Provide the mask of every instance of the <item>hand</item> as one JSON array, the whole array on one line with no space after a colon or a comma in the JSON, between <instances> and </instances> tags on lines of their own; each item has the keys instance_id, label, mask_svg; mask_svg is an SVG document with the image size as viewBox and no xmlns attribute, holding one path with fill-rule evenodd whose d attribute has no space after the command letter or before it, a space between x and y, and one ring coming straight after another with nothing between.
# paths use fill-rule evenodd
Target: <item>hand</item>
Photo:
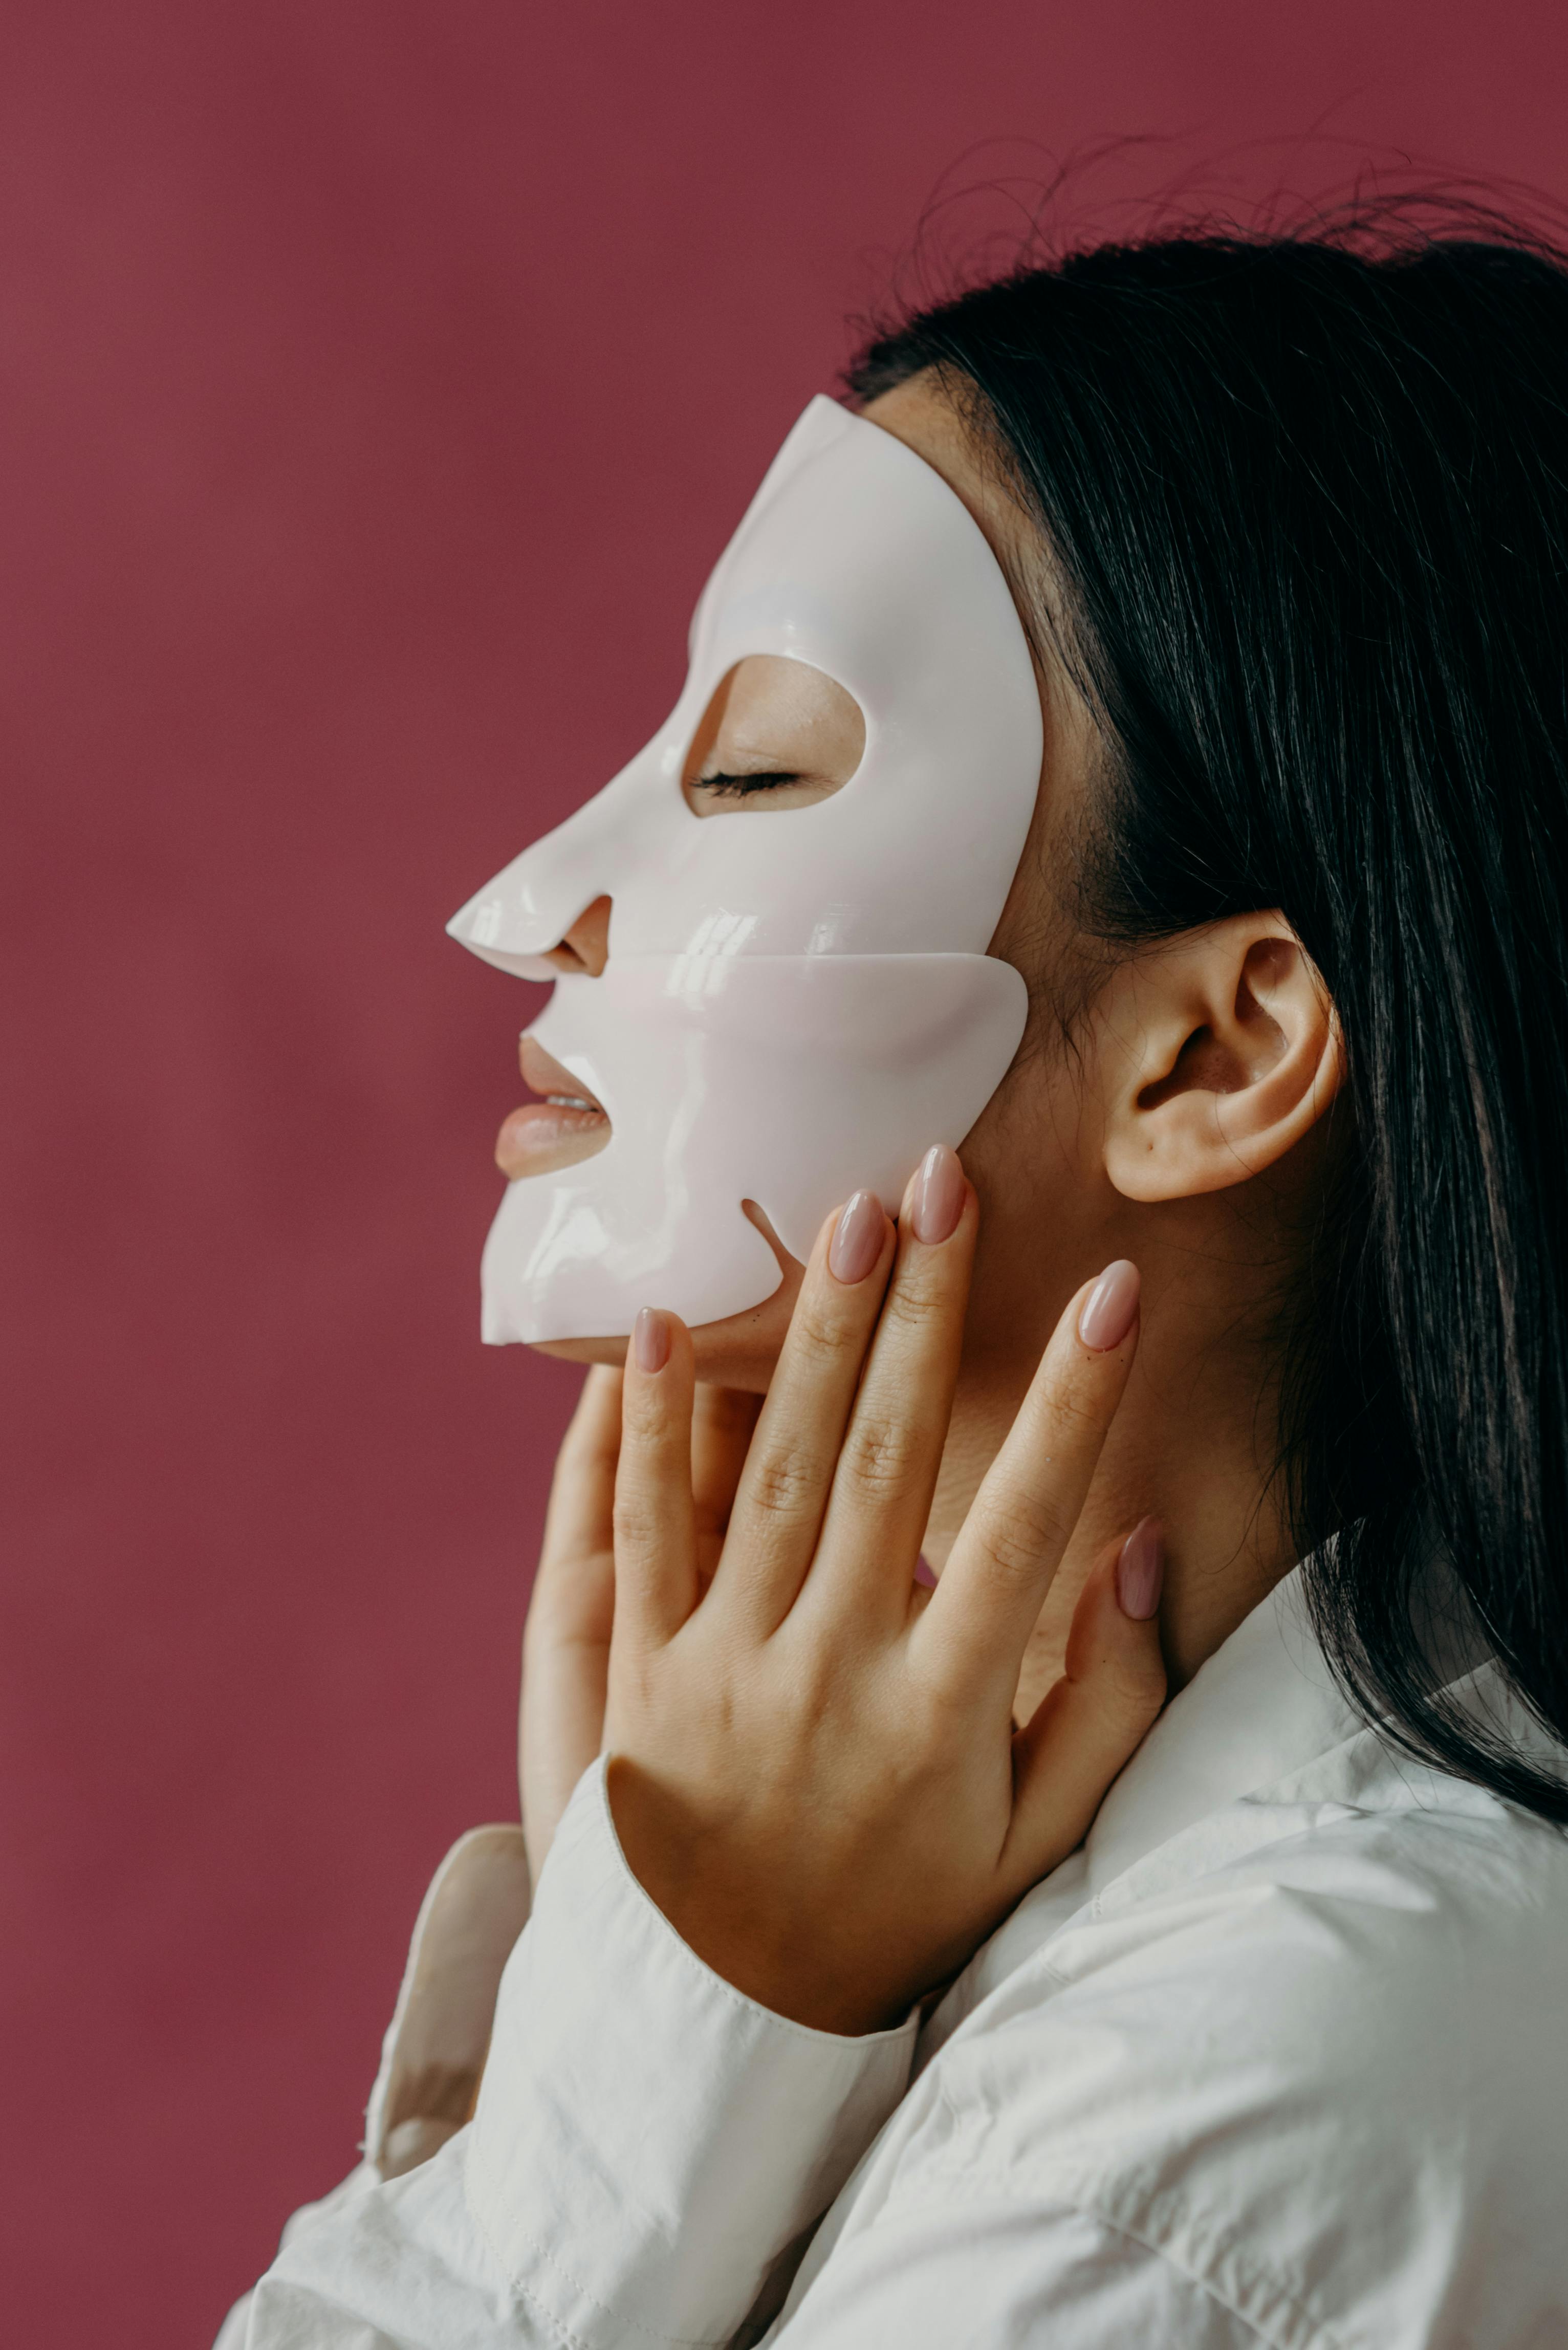
<instances>
[{"instance_id":1,"label":"hand","mask_svg":"<svg viewBox=\"0 0 1568 2350\"><path fill-rule=\"evenodd\" d=\"M525 1625L519 1728L519 1782L526 1851L535 1884L573 1789L601 1750L615 1596L613 1506L621 1420L621 1373L603 1367L591 1368L556 1461L540 1558ZM703 1386L698 1388L692 1416L691 1474L697 1567L703 1579L712 1573L727 1528L730 1505L760 1406L757 1396Z\"/></svg>"},{"instance_id":2,"label":"hand","mask_svg":"<svg viewBox=\"0 0 1568 2350\"><path fill-rule=\"evenodd\" d=\"M1166 1688L1157 1627L1159 1535L1148 1521L1099 1559L1078 1602L1064 1675L1022 1731L1011 1718L1023 1648L1081 1510L1137 1345L1137 1273L1118 1265L1072 1300L932 1593L912 1581L949 1419L977 1226L977 1201L951 1152L932 1152L910 1187L897 1234L874 1197L859 1193L819 1235L714 1565L704 1567L690 1469L694 1371L689 1334L672 1315L640 1315L625 1374L614 1531L616 1596L607 1726L611 1808L628 1866L676 1930L722 1977L778 2013L826 2030L853 2034L888 2025L961 1966L1024 1892L1081 1841L1107 1786L1158 1715Z\"/></svg>"}]
</instances>

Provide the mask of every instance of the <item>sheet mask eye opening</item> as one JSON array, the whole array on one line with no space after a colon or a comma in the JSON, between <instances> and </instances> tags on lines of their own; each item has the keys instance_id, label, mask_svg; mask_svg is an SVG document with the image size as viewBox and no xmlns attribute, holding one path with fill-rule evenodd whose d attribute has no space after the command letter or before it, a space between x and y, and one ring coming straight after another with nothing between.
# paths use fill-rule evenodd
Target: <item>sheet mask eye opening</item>
<instances>
[{"instance_id":1,"label":"sheet mask eye opening","mask_svg":"<svg viewBox=\"0 0 1568 2350\"><path fill-rule=\"evenodd\" d=\"M682 793L697 816L782 812L815 806L836 794L858 771L867 738L864 713L848 691L817 667L788 657L758 653L737 661L718 683L692 738L682 771Z\"/></svg>"}]
</instances>

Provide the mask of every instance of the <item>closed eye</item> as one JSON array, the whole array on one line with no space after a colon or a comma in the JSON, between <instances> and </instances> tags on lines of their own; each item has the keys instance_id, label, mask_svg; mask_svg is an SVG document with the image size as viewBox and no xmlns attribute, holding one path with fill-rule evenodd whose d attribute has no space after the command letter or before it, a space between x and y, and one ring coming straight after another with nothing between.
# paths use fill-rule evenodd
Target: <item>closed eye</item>
<instances>
[{"instance_id":1,"label":"closed eye","mask_svg":"<svg viewBox=\"0 0 1568 2350\"><path fill-rule=\"evenodd\" d=\"M807 809L836 794L856 772L866 746L866 724L858 705L846 689L817 669L792 658L761 654L743 657L720 681L688 746L680 785L689 808L697 817L721 817Z\"/></svg>"},{"instance_id":2,"label":"closed eye","mask_svg":"<svg viewBox=\"0 0 1568 2350\"><path fill-rule=\"evenodd\" d=\"M798 784L803 780L796 771L774 770L736 774L722 772L700 775L694 779L695 787L722 796L741 798L758 792L764 792Z\"/></svg>"}]
</instances>

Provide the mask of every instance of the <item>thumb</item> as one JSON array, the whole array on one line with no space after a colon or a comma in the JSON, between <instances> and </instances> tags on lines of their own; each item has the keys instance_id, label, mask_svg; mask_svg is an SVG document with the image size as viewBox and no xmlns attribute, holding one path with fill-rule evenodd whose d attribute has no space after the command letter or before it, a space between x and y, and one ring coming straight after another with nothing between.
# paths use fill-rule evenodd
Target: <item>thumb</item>
<instances>
[{"instance_id":1,"label":"thumb","mask_svg":"<svg viewBox=\"0 0 1568 2350\"><path fill-rule=\"evenodd\" d=\"M1005 1855L1030 1885L1081 1843L1110 1784L1144 1739L1163 1708L1167 1683L1158 1627L1164 1567L1163 1535L1158 1522L1146 1517L1123 1542L1111 1544L1096 1562L1077 1601L1066 1648L1064 1671L1014 1740L1014 1811Z\"/></svg>"}]
</instances>

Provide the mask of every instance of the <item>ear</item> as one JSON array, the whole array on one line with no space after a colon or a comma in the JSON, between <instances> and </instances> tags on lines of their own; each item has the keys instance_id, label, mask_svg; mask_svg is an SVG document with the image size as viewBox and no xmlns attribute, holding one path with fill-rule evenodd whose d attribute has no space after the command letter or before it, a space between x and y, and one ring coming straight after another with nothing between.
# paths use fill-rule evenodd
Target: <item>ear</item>
<instances>
[{"instance_id":1,"label":"ear","mask_svg":"<svg viewBox=\"0 0 1568 2350\"><path fill-rule=\"evenodd\" d=\"M1334 1010L1316 969L1282 915L1266 912L1228 919L1133 956L1116 972L1096 1004L1106 1170L1116 1190L1131 1200L1152 1201L1198 1195L1243 1182L1280 1160L1311 1129L1334 1098L1344 1074L1343 1041Z\"/></svg>"}]
</instances>

